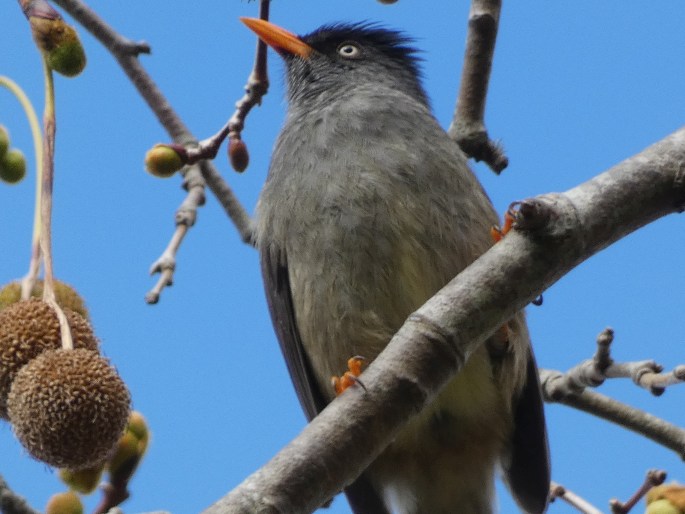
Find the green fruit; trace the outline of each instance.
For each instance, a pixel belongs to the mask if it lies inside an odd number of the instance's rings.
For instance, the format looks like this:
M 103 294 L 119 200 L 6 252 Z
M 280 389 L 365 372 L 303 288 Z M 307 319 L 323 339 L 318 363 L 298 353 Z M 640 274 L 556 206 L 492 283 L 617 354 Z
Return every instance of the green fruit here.
M 10 184 L 15 184 L 21 181 L 26 176 L 26 161 L 22 152 L 17 149 L 10 149 L 0 159 L 0 179 Z
M 9 148 L 10 142 L 9 132 L 7 130 L 4 126 L 0 125 L 0 159 L 4 157 L 7 152 Z
M 45 514 L 83 514 L 84 508 L 78 495 L 72 491 L 54 494 L 49 500 L 46 506 Z
M 77 471 L 66 469 L 59 469 L 59 478 L 72 490 L 82 494 L 89 494 L 94 491 L 100 481 L 103 471 L 103 466 L 99 465 L 91 468 L 87 468 Z
M 648 505 L 646 510 L 646 514 L 682 514 L 680 510 L 673 505 L 669 500 L 665 499 L 660 499 L 652 502 Z
M 86 66 L 86 55 L 80 42 L 77 37 L 75 40 L 63 42 L 52 51 L 46 54 L 47 62 L 51 69 L 67 77 L 74 77 L 80 74 Z
M 147 171 L 156 177 L 167 178 L 172 176 L 183 167 L 183 161 L 177 152 L 172 148 L 167 145 L 161 144 L 157 144 L 145 154 L 145 166 Z
M 132 411 L 128 423 L 127 430 L 133 434 L 138 439 L 138 451 L 141 456 L 145 453 L 149 439 L 149 430 L 145 419 L 139 411 Z
M 51 69 L 67 77 L 72 77 L 81 73 L 86 66 L 86 56 L 75 30 L 61 19 L 53 19 L 31 16 L 29 20 L 35 42 L 44 53 L 47 63 Z
M 110 474 L 116 474 L 123 471 L 130 475 L 135 468 L 140 458 L 139 449 L 139 442 L 135 435 L 130 431 L 126 431 L 119 440 L 114 453 L 107 464 Z

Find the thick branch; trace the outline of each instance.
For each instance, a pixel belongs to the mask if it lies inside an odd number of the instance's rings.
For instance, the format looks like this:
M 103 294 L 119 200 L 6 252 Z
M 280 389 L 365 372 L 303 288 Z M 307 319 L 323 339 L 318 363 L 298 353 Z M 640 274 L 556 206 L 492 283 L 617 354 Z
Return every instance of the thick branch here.
M 440 390 L 462 367 L 466 359 L 483 340 L 572 268 L 598 251 L 638 228 L 666 214 L 682 210 L 685 203 L 685 128 L 590 181 L 562 194 L 550 194 L 522 202 L 518 214 L 518 228 L 461 273 L 410 317 L 381 354 L 361 376 L 366 389 L 352 387 L 334 401 L 304 429 L 302 433 L 262 468 L 206 511 L 211 514 L 260 512 L 287 513 L 312 512 L 353 480 L 384 448 L 406 422 L 432 400 Z

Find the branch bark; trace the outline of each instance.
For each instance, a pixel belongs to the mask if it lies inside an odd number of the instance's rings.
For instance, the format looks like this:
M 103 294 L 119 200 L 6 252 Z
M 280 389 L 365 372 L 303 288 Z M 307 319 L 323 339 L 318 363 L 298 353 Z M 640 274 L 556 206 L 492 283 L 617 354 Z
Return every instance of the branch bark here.
M 625 235 L 669 213 L 680 212 L 685 208 L 685 129 L 681 129 L 642 152 L 589 181 L 563 193 L 547 194 L 521 203 L 517 218 L 518 228 L 456 277 L 408 319 L 383 352 L 361 376 L 366 389 L 352 387 L 334 401 L 274 458 L 235 489 L 206 510 L 206 514 L 235 513 L 303 513 L 315 510 L 358 476 L 395 436 L 403 424 L 430 402 L 453 376 L 457 374 L 470 354 L 495 330 L 575 266 Z
M 501 0 L 472 0 L 469 16 L 466 47 L 459 92 L 453 119 L 448 132 L 466 154 L 478 161 L 484 161 L 496 174 L 502 171 L 508 166 L 508 159 L 500 145 L 489 139 L 484 120 L 486 100 L 498 30 L 501 7 Z

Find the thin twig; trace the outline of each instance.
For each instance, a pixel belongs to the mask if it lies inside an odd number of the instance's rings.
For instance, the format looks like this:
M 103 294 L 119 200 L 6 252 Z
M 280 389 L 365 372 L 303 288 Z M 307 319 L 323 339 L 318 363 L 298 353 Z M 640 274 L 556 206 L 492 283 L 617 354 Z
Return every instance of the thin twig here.
M 49 304 L 58 318 L 60 329 L 62 347 L 66 349 L 73 349 L 73 342 L 70 328 L 66 316 L 56 300 L 54 288 L 54 279 L 52 249 L 52 216 L 54 173 L 54 155 L 56 124 L 53 74 L 44 55 L 43 64 L 45 83 L 45 106 L 43 120 L 43 150 L 42 183 L 40 193 L 40 227 L 40 244 L 44 268 L 43 301 Z
M 215 158 L 221 145 L 226 138 L 240 140 L 247 116 L 253 107 L 260 104 L 269 87 L 269 82 L 267 70 L 267 46 L 261 39 L 257 38 L 257 46 L 253 68 L 244 87 L 245 93 L 235 104 L 236 110 L 223 127 L 215 134 L 196 144 L 190 145 L 184 149 L 182 156 L 184 164 L 193 164 L 201 160 Z M 260 0 L 259 18 L 268 22 L 270 0 Z
M 552 482 L 550 486 L 550 501 L 552 502 L 558 498 L 569 504 L 583 514 L 603 514 L 601 511 L 581 497 L 558 483 Z
M 466 48 L 459 93 L 453 120 L 447 133 L 457 142 L 466 154 L 478 161 L 483 161 L 498 174 L 508 166 L 508 160 L 501 146 L 489 139 L 484 120 L 485 106 L 500 16 L 501 0 L 472 0 L 469 16 Z
M 665 447 L 675 451 L 680 458 L 685 458 L 685 429 L 677 426 L 653 415 L 593 391 L 586 389 L 578 393 L 571 393 L 559 395 L 559 390 L 554 385 L 554 381 L 563 376 L 559 371 L 541 369 L 540 373 L 543 395 L 546 402 L 559 403 L 575 408 L 612 422 L 646 437 Z
M 200 174 L 186 174 L 184 184 L 188 191 L 188 195 L 176 212 L 176 229 L 167 247 L 150 269 L 150 274 L 159 273 L 159 278 L 154 288 L 147 293 L 145 299 L 147 303 L 153 304 L 158 302 L 161 292 L 164 288 L 173 285 L 173 275 L 176 265 L 176 256 L 182 242 L 190 227 L 194 225 L 197 215 L 197 206 L 204 204 L 204 187 L 200 187 L 200 184 L 194 183 L 193 178 L 197 182 L 200 177 Z
M 663 394 L 667 386 L 684 383 L 685 379 L 685 366 L 682 365 L 667 373 L 662 373 L 664 367 L 652 360 L 617 363 L 612 359 L 610 350 L 614 337 L 614 330 L 606 327 L 597 337 L 597 349 L 593 358 L 584 361 L 569 370 L 564 375 L 556 376 L 547 385 L 547 393 L 551 398 L 580 392 L 587 387 L 597 387 L 610 378 L 630 378 L 637 385 L 649 391 L 656 396 Z
M 160 90 L 138 60 L 138 54 L 149 52 L 149 46 L 143 42 L 136 43 L 121 36 L 89 8 L 79 0 L 54 0 L 57 4 L 67 11 L 70 15 L 97 38 L 116 59 L 124 71 L 173 140 L 180 144 L 194 143 L 196 139 L 170 105 Z M 244 242 L 252 244 L 252 223 L 248 213 L 238 200 L 230 187 L 210 162 L 202 161 L 199 166 L 187 168 L 184 177 L 188 183 L 198 184 L 201 180 L 208 186 L 234 224 Z M 189 191 L 189 196 L 195 199 L 204 196 Z M 184 200 L 181 208 L 187 209 L 187 204 Z
M 649 470 L 647 473 L 643 482 L 631 498 L 624 503 L 616 499 L 609 500 L 610 506 L 612 514 L 628 514 L 647 493 L 652 487 L 660 485 L 665 481 L 667 475 L 665 471 L 661 470 Z

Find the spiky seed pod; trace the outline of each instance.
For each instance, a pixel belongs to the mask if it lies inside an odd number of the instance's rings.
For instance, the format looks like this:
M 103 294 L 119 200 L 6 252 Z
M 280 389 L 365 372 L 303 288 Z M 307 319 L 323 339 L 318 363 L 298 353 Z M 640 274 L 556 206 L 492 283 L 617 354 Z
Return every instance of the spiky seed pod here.
M 32 456 L 52 466 L 76 470 L 94 466 L 109 458 L 124 431 L 130 412 L 130 396 L 125 384 L 107 360 L 94 351 L 85 349 L 66 350 L 59 349 L 46 351 L 31 361 L 17 373 L 8 396 L 8 414 L 17 438 Z
M 59 322 L 56 313 L 48 304 L 37 298 L 16 303 L 0 311 L 0 418 L 7 419 L 7 398 L 12 382 L 19 370 L 31 360 L 47 350 L 61 348 L 61 335 Z M 98 342 L 89 323 L 80 315 L 68 309 L 64 309 L 71 332 L 75 348 L 83 348 L 98 351 Z
M 94 491 L 100 481 L 104 468 L 103 464 L 92 467 L 79 470 L 59 469 L 59 478 L 72 490 L 82 494 L 89 494 Z
M 9 149 L 0 159 L 0 179 L 9 184 L 15 184 L 20 182 L 26 175 L 26 161 L 23 153 L 17 149 Z
M 57 304 L 64 308 L 69 309 L 81 315 L 87 320 L 89 320 L 89 314 L 83 299 L 73 287 L 59 280 L 54 280 L 54 287 Z M 6 307 L 21 300 L 21 281 L 14 281 L 4 286 L 0 291 L 0 311 Z M 31 297 L 38 298 L 42 298 L 43 294 L 43 280 L 37 280 L 31 292 Z
M 84 510 L 83 505 L 78 495 L 72 491 L 67 491 L 69 492 L 57 493 L 50 497 L 45 509 L 45 514 L 83 514 Z

